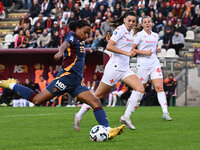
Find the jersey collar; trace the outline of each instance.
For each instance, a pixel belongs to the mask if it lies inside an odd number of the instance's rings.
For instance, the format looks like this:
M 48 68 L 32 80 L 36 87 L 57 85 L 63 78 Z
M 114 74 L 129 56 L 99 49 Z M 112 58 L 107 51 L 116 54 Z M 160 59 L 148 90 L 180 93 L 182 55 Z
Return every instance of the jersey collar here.
M 133 29 L 130 30 L 132 31 L 128 31 L 127 28 L 126 29 L 124 22 L 122 25 L 123 29 L 124 27 L 125 33 L 126 31 L 129 35 L 130 33 L 133 34 Z

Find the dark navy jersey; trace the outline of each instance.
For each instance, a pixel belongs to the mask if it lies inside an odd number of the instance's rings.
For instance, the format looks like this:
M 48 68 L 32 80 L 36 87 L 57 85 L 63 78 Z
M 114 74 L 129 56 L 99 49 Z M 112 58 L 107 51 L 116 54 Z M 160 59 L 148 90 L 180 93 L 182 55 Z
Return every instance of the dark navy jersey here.
M 74 32 L 69 32 L 68 36 L 64 40 L 70 43 L 70 48 L 67 48 L 64 52 L 64 58 L 62 62 L 63 69 L 68 72 L 73 71 L 77 73 L 82 79 L 83 75 L 83 74 L 85 62 L 85 57 L 86 55 L 84 46 L 85 46 L 84 42 L 79 41 Z

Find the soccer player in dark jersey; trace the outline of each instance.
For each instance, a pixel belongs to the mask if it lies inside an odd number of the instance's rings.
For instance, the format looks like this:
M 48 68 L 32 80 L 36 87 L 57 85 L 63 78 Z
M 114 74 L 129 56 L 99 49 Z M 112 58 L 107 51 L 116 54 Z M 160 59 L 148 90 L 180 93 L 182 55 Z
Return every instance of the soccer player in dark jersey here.
M 21 85 L 16 84 L 15 79 L 4 80 L 0 81 L 0 87 L 7 88 L 13 90 L 19 94 L 19 95 L 28 100 L 36 105 L 40 105 L 45 102 L 53 98 L 53 97 L 61 95 L 67 92 L 74 97 L 76 97 L 83 102 L 89 104 L 93 108 L 95 117 L 99 124 L 105 126 L 109 133 L 109 140 L 116 136 L 122 133 L 125 128 L 125 124 L 115 128 L 110 128 L 108 122 L 105 112 L 102 107 L 100 100 L 95 97 L 82 82 L 84 66 L 85 64 L 85 55 L 86 55 L 84 47 L 84 43 L 83 41 L 87 38 L 90 33 L 91 27 L 87 22 L 83 20 L 78 21 L 69 23 L 69 28 L 74 32 L 69 32 L 69 33 L 62 45 L 60 46 L 59 51 L 54 57 L 55 61 L 63 58 L 61 71 L 59 72 L 57 76 L 41 93 L 37 94 L 29 88 Z

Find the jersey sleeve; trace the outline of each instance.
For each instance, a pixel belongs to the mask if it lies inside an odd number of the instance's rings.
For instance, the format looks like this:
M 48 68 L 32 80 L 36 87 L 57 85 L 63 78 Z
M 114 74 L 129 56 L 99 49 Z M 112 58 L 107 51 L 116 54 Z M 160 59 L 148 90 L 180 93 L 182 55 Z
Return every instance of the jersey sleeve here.
M 118 28 L 114 30 L 113 34 L 110 39 L 114 41 L 116 43 L 121 39 L 123 35 L 120 31 L 120 28 Z
M 137 33 L 134 37 L 134 44 L 138 45 L 140 42 L 141 38 L 140 33 Z
M 66 37 L 64 41 L 65 41 L 69 42 L 72 46 L 73 44 L 75 39 L 71 32 L 70 32 L 67 37 Z

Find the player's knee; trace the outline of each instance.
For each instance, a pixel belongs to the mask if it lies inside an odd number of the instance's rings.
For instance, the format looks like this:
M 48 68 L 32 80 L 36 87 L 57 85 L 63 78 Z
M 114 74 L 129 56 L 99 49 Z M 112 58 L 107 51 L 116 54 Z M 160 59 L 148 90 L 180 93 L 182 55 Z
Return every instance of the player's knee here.
M 144 87 L 143 86 L 139 86 L 134 90 L 141 93 L 144 93 L 145 91 Z

